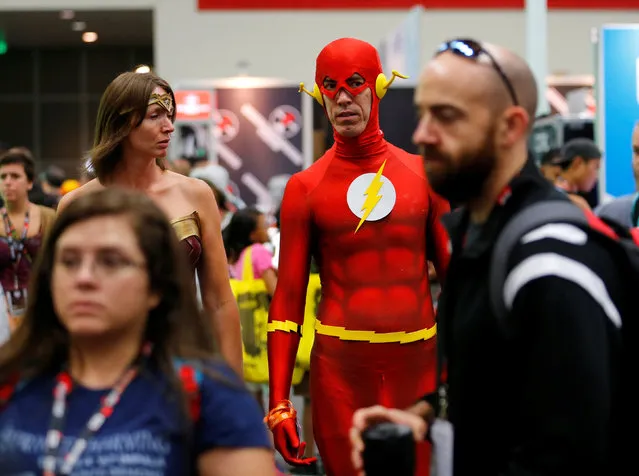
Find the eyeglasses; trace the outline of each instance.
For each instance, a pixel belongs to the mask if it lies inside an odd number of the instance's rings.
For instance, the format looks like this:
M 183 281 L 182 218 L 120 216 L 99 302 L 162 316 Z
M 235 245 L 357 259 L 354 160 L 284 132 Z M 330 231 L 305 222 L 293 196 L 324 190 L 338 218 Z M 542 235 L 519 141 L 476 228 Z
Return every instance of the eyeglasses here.
M 476 60 L 482 55 L 486 55 L 490 60 L 493 67 L 499 75 L 507 89 L 515 106 L 518 106 L 519 104 L 513 85 L 493 56 L 477 41 L 470 39 L 455 39 L 444 43 L 439 47 L 435 55 L 435 57 L 447 51 L 450 51 L 455 54 L 461 56 L 471 59 Z

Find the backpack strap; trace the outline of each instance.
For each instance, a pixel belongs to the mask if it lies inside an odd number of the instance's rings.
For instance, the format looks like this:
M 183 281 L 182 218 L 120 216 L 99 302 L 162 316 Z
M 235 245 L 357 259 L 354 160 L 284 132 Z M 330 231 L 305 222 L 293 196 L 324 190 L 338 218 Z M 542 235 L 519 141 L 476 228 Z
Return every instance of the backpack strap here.
M 174 364 L 176 372 L 182 384 L 183 389 L 186 394 L 188 403 L 190 417 L 194 423 L 198 423 L 201 413 L 201 394 L 200 389 L 203 378 L 202 371 L 196 368 L 192 365 L 181 359 L 175 359 Z
M 504 322 L 508 312 L 503 296 L 503 289 L 507 274 L 510 255 L 513 249 L 527 233 L 546 224 L 555 223 L 569 223 L 584 228 L 591 227 L 590 219 L 583 211 L 570 202 L 557 200 L 539 202 L 526 207 L 509 220 L 499 235 L 493 249 L 491 259 L 489 285 L 490 299 L 493 311 L 499 322 Z M 593 228 L 605 227 L 604 223 L 598 220 L 593 213 Z

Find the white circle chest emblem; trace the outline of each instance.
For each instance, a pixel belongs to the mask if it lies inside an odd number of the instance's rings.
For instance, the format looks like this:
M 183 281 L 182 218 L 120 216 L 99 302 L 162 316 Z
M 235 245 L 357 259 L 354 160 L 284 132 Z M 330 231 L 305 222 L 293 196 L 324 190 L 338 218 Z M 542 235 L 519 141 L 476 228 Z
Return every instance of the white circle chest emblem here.
M 364 221 L 378 221 L 389 215 L 393 208 L 396 202 L 396 191 L 394 186 L 390 180 L 382 174 L 385 162 L 377 173 L 366 173 L 359 176 L 353 180 L 348 189 L 347 194 L 347 204 L 352 212 L 360 221 L 356 230 L 362 225 Z

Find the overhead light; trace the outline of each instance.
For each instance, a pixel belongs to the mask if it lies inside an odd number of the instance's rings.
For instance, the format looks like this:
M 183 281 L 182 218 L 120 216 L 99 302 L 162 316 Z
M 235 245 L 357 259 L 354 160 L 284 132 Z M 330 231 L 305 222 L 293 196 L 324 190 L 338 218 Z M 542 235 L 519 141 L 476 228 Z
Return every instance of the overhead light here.
M 92 43 L 98 40 L 98 36 L 96 32 L 84 32 L 82 35 L 82 40 L 86 43 Z
M 69 9 L 65 9 L 60 12 L 60 19 L 65 20 L 70 20 L 74 18 L 75 17 L 75 13 L 74 11 Z
M 139 65 L 135 70 L 136 73 L 140 73 L 142 74 L 151 72 L 151 68 L 149 66 L 145 65 Z
M 72 24 L 72 30 L 75 31 L 84 31 L 86 28 L 86 22 L 82 21 L 74 21 Z

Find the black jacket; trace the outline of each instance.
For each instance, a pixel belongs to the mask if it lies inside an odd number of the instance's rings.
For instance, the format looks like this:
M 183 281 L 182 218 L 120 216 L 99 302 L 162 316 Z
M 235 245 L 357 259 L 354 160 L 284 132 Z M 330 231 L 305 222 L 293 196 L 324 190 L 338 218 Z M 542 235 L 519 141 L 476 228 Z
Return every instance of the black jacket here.
M 446 217 L 453 249 L 448 275 L 439 304 L 439 339 L 448 369 L 448 416 L 454 427 L 454 476 L 610 475 L 609 434 L 612 427 L 611 406 L 618 379 L 620 332 L 611 319 L 619 299 L 620 277 L 607 249 L 592 240 L 571 240 L 569 235 L 580 232 L 576 227 L 550 227 L 516 246 L 509 260 L 509 272 L 504 292 L 513 299 L 506 332 L 498 327 L 489 303 L 489 265 L 496 238 L 508 219 L 527 205 L 543 200 L 568 200 L 539 174 L 533 163 L 529 162 L 520 175 L 512 181 L 506 199 L 496 206 L 486 223 L 479 228 L 469 227 L 467 210 L 461 209 Z M 555 265 L 566 271 L 559 277 L 552 271 Z

